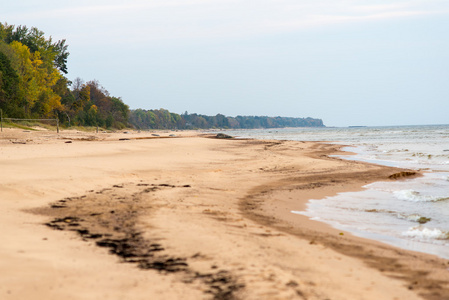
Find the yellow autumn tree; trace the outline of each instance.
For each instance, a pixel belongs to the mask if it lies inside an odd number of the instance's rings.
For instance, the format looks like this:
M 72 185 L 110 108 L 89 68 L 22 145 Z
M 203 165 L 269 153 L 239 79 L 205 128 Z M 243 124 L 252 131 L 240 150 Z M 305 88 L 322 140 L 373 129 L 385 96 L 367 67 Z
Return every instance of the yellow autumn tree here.
M 60 96 L 55 93 L 52 88 L 62 76 L 56 68 L 48 68 L 42 59 L 39 51 L 32 53 L 28 47 L 17 41 L 13 41 L 10 45 L 14 52 L 15 58 L 12 59 L 12 65 L 19 77 L 19 88 L 21 96 L 25 105 L 25 111 L 29 114 L 32 112 L 40 115 L 49 116 L 53 110 L 62 108 Z

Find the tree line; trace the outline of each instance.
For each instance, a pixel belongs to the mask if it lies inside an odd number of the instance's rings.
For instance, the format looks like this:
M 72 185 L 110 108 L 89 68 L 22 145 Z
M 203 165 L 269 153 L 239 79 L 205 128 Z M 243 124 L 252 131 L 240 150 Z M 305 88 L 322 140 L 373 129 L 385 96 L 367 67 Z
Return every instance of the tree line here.
M 154 110 L 149 110 L 138 109 L 130 111 L 129 121 L 135 128 L 142 129 L 205 129 L 214 128 L 237 129 L 272 128 L 297 127 L 324 127 L 322 119 L 306 118 L 280 117 L 258 116 L 245 116 L 229 117 L 219 114 L 212 116 L 202 115 L 194 113 L 192 114 L 185 113 L 180 115 L 164 109 Z
M 176 114 L 165 109 L 151 110 L 136 109 L 130 110 L 120 97 L 114 97 L 96 80 L 87 81 L 77 78 L 72 82 L 65 75 L 67 74 L 68 46 L 65 39 L 54 41 L 51 37 L 47 38 L 44 33 L 35 27 L 17 26 L 0 22 L 0 108 L 4 117 L 17 118 L 58 118 L 61 125 L 70 126 L 96 126 L 119 129 L 127 127 L 132 127 L 140 129 L 177 129 L 240 128 L 319 127 L 324 126 L 322 120 L 309 118 L 295 118 L 256 116 L 247 116 L 227 117 L 221 114 L 210 116 L 195 114 Z

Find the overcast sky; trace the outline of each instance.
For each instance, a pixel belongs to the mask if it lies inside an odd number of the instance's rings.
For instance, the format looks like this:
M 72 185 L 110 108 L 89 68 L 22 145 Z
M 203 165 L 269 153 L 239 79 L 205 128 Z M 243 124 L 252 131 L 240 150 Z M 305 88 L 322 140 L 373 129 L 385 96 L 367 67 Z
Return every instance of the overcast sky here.
M 55 1 L 47 0 L 3 1 L 0 10 L 0 21 L 16 25 L 34 26 L 56 39 L 66 39 L 69 46 L 69 80 L 79 77 L 86 81 L 96 79 L 114 96 L 120 97 L 132 108 L 156 109 L 163 108 L 179 113 L 186 112 L 213 115 L 220 113 L 230 116 L 245 115 L 259 115 L 322 118 L 326 126 L 374 125 L 449 124 L 449 0 L 260 0 L 256 1 L 213 0 Z

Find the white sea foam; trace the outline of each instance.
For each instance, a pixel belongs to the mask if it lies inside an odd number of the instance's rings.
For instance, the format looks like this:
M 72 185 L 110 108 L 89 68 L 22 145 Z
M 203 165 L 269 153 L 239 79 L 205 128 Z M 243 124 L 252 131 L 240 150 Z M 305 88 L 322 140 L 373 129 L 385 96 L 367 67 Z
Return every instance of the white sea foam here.
M 412 221 L 417 222 L 423 217 L 417 214 L 411 214 L 413 215 L 404 216 L 405 219 L 408 220 Z
M 392 192 L 396 198 L 400 200 L 410 201 L 417 202 L 435 202 L 440 201 L 449 200 L 449 197 L 438 196 L 434 196 L 424 195 L 417 191 L 413 190 L 401 190 L 397 191 Z
M 413 238 L 424 239 L 428 240 L 430 239 L 445 240 L 449 239 L 449 231 L 442 230 L 437 228 L 430 229 L 430 228 L 423 227 L 417 226 L 419 227 L 413 227 L 408 230 L 408 231 L 401 233 L 405 236 Z

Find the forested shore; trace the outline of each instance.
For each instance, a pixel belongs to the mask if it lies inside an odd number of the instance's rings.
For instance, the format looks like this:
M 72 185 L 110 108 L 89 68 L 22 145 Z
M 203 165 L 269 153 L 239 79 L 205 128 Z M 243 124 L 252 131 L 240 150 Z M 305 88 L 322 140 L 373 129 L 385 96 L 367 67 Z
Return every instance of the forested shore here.
M 0 107 L 3 117 L 36 119 L 45 118 L 58 119 L 61 126 L 98 126 L 103 128 L 118 129 L 129 127 L 140 129 L 166 129 L 253 128 L 312 127 L 324 127 L 322 119 L 260 116 L 244 116 L 230 117 L 220 114 L 210 116 L 193 113 L 176 114 L 165 109 L 156 109 L 148 110 L 140 109 L 130 110 L 129 106 L 119 97 L 113 96 L 96 80 L 85 81 L 79 78 L 71 81 L 67 78 L 67 62 L 69 55 L 66 39 L 55 41 L 50 37 L 48 39 L 42 31 L 34 27 L 18 26 L 0 23 Z
M 186 113 L 180 115 L 175 113 L 171 113 L 167 110 L 163 109 L 153 110 L 149 110 L 137 109 L 130 112 L 129 122 L 136 128 L 141 129 L 199 129 L 218 128 L 243 129 L 266 128 L 301 127 L 325 127 L 321 119 L 305 118 L 276 117 L 260 116 L 245 116 L 229 117 L 219 114 L 212 116 L 203 115 L 194 113 L 190 114 Z

